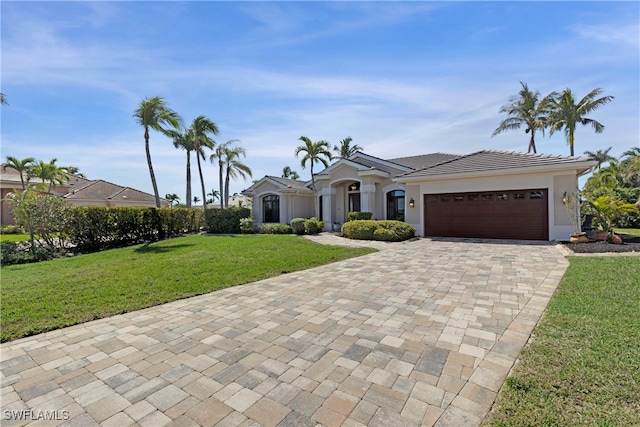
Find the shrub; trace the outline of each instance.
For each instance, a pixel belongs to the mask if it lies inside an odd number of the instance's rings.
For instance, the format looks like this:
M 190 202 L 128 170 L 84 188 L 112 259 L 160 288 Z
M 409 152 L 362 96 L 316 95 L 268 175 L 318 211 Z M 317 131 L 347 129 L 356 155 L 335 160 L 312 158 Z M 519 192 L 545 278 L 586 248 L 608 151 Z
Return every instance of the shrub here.
M 306 219 L 302 218 L 295 218 L 291 220 L 290 225 L 292 229 L 295 234 L 301 235 L 305 233 L 306 229 L 305 225 Z
M 240 219 L 240 229 L 241 233 L 246 234 L 250 234 L 255 232 L 255 222 L 253 218 L 249 217 L 245 218 Z
M 24 233 L 24 231 L 20 225 L 3 225 L 0 230 L 1 234 L 20 234 Z
M 43 247 L 35 245 L 33 246 L 28 242 L 21 242 L 19 243 L 6 241 L 2 241 L 0 244 L 0 266 L 4 266 L 8 265 L 35 262 L 51 259 L 52 257 L 51 253 Z
M 304 229 L 307 234 L 317 234 L 319 230 L 321 230 L 322 229 L 324 225 L 314 217 L 311 218 L 304 221 Z
M 392 220 L 354 220 L 348 222 L 343 225 L 342 230 L 343 235 L 348 238 L 360 240 L 376 240 L 397 242 L 407 240 L 413 237 L 416 231 L 414 227 L 409 224 L 403 222 Z
M 347 221 L 362 220 L 371 220 L 373 216 L 373 212 L 348 212 L 347 217 Z
M 293 230 L 289 224 L 261 224 L 259 231 L 261 234 L 292 234 Z
M 240 219 L 250 217 L 250 211 L 248 208 L 230 207 L 225 209 L 207 209 L 205 213 L 205 218 L 206 228 L 209 233 L 218 234 L 235 234 L 240 233 Z

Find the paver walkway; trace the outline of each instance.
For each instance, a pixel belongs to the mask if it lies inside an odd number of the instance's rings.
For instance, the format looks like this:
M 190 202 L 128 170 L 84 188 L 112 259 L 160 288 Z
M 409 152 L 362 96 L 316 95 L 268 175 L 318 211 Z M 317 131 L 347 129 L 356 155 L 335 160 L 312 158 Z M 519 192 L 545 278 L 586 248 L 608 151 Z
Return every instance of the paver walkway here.
M 396 244 L 376 244 L 383 250 L 370 255 L 204 295 L 6 343 L 0 346 L 2 394 L 2 426 L 24 425 L 119 426 L 221 426 L 256 425 L 271 426 L 413 426 L 477 426 L 489 410 L 503 382 L 569 264 L 554 245 L 507 242 L 421 240 Z M 335 241 L 338 237 L 322 234 L 320 241 Z

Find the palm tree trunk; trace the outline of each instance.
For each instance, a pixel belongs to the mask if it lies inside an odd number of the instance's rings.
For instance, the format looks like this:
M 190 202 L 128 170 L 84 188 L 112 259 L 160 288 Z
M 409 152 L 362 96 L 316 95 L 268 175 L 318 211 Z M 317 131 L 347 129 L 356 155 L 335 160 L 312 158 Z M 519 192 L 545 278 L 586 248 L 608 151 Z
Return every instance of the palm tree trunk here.
M 219 162 L 219 191 L 220 209 L 224 208 L 223 203 L 224 198 L 223 185 L 223 171 L 224 173 L 222 159 L 220 159 Z
M 196 151 L 198 169 L 199 171 L 199 175 L 201 184 L 203 203 L 203 209 L 206 209 L 206 193 L 204 181 L 202 171 L 201 169 L 200 154 Z
M 191 186 L 191 179 L 190 158 L 190 153 L 191 152 L 187 151 L 187 157 L 186 184 L 186 205 L 187 209 L 192 207 L 191 201 L 192 197 Z
M 318 218 L 320 217 L 318 211 L 318 203 L 316 195 L 315 179 L 313 169 L 313 162 L 312 160 L 310 169 L 311 173 L 312 181 L 312 187 L 314 202 L 314 207 L 315 217 Z
M 569 136 L 570 154 L 572 156 L 574 156 L 574 134 L 573 129 L 570 129 L 569 132 Z
M 229 167 L 227 167 L 225 183 L 225 193 L 224 197 L 225 201 L 225 208 L 228 208 L 229 194 L 229 189 L 230 171 Z
M 537 153 L 535 145 L 534 134 L 535 132 L 532 128 L 531 130 L 531 136 L 529 145 L 527 153 L 530 153 L 532 150 L 535 155 Z
M 145 132 L 144 136 L 145 140 L 145 148 L 147 161 L 151 179 L 155 197 L 156 207 L 160 209 L 160 199 L 158 190 L 155 176 L 152 165 L 150 152 L 149 141 L 149 134 L 148 129 L 149 128 L 145 127 Z

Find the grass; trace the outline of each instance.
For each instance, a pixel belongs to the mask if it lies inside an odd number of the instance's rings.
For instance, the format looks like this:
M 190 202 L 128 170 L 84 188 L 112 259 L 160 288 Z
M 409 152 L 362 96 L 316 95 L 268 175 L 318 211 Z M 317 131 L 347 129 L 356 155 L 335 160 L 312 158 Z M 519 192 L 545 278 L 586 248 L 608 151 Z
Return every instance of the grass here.
M 0 242 L 5 241 L 16 242 L 29 240 L 30 238 L 29 234 L 0 234 Z
M 626 235 L 633 237 L 640 237 L 640 229 L 636 228 L 615 228 L 615 232 L 622 235 L 623 239 L 625 234 Z
M 154 243 L 38 263 L 2 267 L 2 286 L 0 292 L 2 308 L 0 341 L 4 342 L 26 336 L 159 304 L 228 287 L 258 280 L 374 252 L 374 249 L 338 247 L 317 244 L 298 236 L 252 235 L 222 236 L 193 235 Z
M 570 259 L 570 266 L 548 306 L 543 318 L 534 331 L 534 337 L 529 346 L 523 350 L 518 364 L 506 382 L 491 413 L 484 422 L 483 426 L 640 426 L 640 257 L 577 257 Z

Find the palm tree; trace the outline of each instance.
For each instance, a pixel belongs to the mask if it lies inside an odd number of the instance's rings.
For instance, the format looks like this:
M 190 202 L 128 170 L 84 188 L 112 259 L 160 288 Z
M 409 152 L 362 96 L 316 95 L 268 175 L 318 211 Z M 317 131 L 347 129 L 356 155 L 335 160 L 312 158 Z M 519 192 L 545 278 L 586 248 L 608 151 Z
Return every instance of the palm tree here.
M 301 160 L 301 165 L 304 170 L 308 161 L 310 164 L 310 169 L 312 181 L 312 189 L 314 197 L 314 204 L 315 216 L 319 218 L 318 209 L 318 202 L 316 196 L 315 178 L 313 168 L 315 163 L 320 162 L 327 168 L 332 158 L 330 151 L 330 144 L 324 140 L 313 142 L 306 136 L 302 136 L 298 139 L 304 143 L 304 145 L 298 146 L 295 150 L 295 156 L 298 157 L 300 153 L 306 153 Z
M 574 95 L 571 90 L 567 88 L 557 97 L 554 96 L 551 105 L 551 113 L 549 118 L 550 132 L 551 136 L 554 132 L 564 129 L 565 136 L 570 149 L 570 155 L 574 157 L 574 137 L 577 124 L 587 125 L 591 125 L 594 129 L 596 133 L 602 133 L 604 129 L 604 125 L 592 119 L 585 116 L 599 107 L 613 100 L 614 96 L 608 96 L 598 97 L 603 91 L 597 87 L 576 103 Z
M 24 176 L 26 172 L 28 183 L 30 169 L 32 168 L 36 161 L 33 157 L 28 157 L 20 160 L 15 157 L 11 156 L 7 156 L 5 165 L 3 165 L 3 170 L 6 170 L 6 168 L 11 168 L 15 170 L 19 173 L 22 187 L 22 191 L 26 189 L 26 186 Z
M 538 91 L 532 92 L 528 87 L 526 83 L 520 82 L 522 88 L 517 96 L 511 97 L 508 104 L 501 106 L 498 112 L 510 115 L 501 122 L 499 126 L 492 132 L 492 137 L 497 135 L 507 130 L 518 130 L 522 125 L 526 126 L 525 133 L 530 133 L 530 139 L 527 153 L 537 153 L 535 142 L 535 134 L 536 130 L 541 130 L 544 136 L 544 130 L 547 125 L 547 121 L 548 109 L 552 99 L 557 94 L 553 93 L 540 100 L 540 94 Z
M 160 209 L 160 199 L 155 176 L 152 165 L 149 144 L 149 129 L 157 131 L 165 135 L 169 136 L 170 128 L 178 129 L 182 121 L 181 116 L 167 106 L 164 98 L 157 96 L 144 99 L 134 113 L 133 116 L 138 124 L 144 127 L 145 151 L 156 203 L 156 207 Z
M 64 166 L 60 168 L 63 169 L 66 173 L 70 175 L 74 175 L 78 177 L 85 178 L 87 177 L 83 174 L 84 173 L 79 172 L 79 168 L 74 166 Z
M 48 191 L 50 194 L 54 184 L 62 184 L 68 180 L 65 168 L 56 165 L 57 159 L 53 158 L 48 164 L 41 160 L 29 170 L 30 177 L 36 177 L 41 179 L 43 183 L 49 182 Z
M 223 208 L 223 200 L 222 198 L 224 194 L 224 178 L 224 169 L 225 165 L 224 160 L 225 150 L 234 143 L 239 141 L 235 139 L 234 140 L 230 140 L 222 144 L 220 144 L 215 148 L 214 153 L 210 155 L 210 160 L 212 164 L 213 164 L 217 158 L 218 163 L 219 173 L 219 194 L 221 202 L 219 207 Z
M 340 146 L 334 145 L 333 150 L 339 154 L 338 158 L 342 158 L 344 159 L 348 158 L 357 152 L 364 149 L 356 144 L 351 147 L 352 137 L 348 137 L 340 141 Z
M 173 203 L 174 203 L 180 200 L 180 198 L 177 194 L 173 193 L 169 193 L 165 195 L 165 199 L 169 201 L 171 207 L 173 207 Z
M 289 166 L 284 166 L 282 174 L 282 178 L 291 179 L 295 180 L 299 179 L 299 175 L 296 171 L 292 170 Z
M 625 173 L 625 181 L 635 188 L 640 187 L 640 147 L 632 147 L 631 149 L 624 152 L 621 157 L 621 164 L 624 169 Z M 640 201 L 640 194 L 639 196 L 639 203 Z
M 200 159 L 206 159 L 205 153 L 205 149 L 213 149 L 215 145 L 215 141 L 210 136 L 219 134 L 219 130 L 216 123 L 202 115 L 194 119 L 190 128 L 194 139 L 194 151 L 195 149 L 202 193 L 203 207 L 206 208 L 206 193 Z
M 182 132 L 172 131 L 169 133 L 172 135 L 174 147 L 185 150 L 187 159 L 186 162 L 186 207 L 191 208 L 192 191 L 191 193 L 191 173 L 190 154 L 195 148 L 195 143 L 190 130 L 183 130 Z
M 601 171 L 601 167 L 602 163 L 609 162 L 617 161 L 617 159 L 609 154 L 609 152 L 612 148 L 610 147 L 605 150 L 597 150 L 596 152 L 586 151 L 583 153 L 597 162 L 598 171 Z
M 207 196 L 210 196 L 210 199 L 208 199 L 207 203 L 213 204 L 214 203 L 216 199 L 220 199 L 220 195 L 219 191 L 211 189 L 213 190 L 209 193 L 207 193 Z
M 246 150 L 240 146 L 230 146 L 225 148 L 223 156 L 224 158 L 224 166 L 226 170 L 224 200 L 224 207 L 228 209 L 230 178 L 236 178 L 239 176 L 246 180 L 247 174 L 250 178 L 252 175 L 251 169 L 246 165 L 240 161 L 240 156 L 246 157 Z
M 8 103 L 6 99 L 6 96 L 2 93 L 0 93 L 0 105 L 8 105 Z
M 193 199 L 194 205 L 198 205 L 196 204 L 201 200 L 196 196 L 194 196 Z

